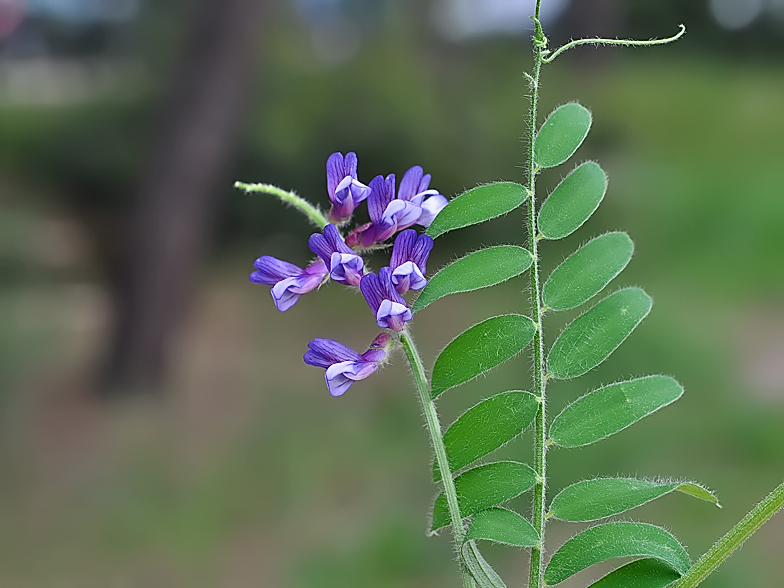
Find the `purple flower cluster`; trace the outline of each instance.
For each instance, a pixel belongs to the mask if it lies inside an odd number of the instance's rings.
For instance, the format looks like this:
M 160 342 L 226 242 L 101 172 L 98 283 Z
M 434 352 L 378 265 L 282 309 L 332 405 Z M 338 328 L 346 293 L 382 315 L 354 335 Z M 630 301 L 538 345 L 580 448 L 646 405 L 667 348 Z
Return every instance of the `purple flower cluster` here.
M 285 311 L 292 307 L 301 295 L 317 288 L 328 279 L 360 290 L 373 313 L 378 326 L 399 333 L 414 315 L 402 295 L 410 290 L 420 290 L 428 283 L 425 277 L 427 260 L 433 245 L 432 238 L 407 227 L 417 224 L 427 227 L 448 201 L 437 190 L 429 189 L 430 177 L 418 166 L 410 168 L 404 175 L 396 194 L 395 175 L 377 176 L 367 186 L 357 179 L 357 156 L 353 153 L 333 153 L 327 161 L 327 191 L 332 205 L 328 218 L 333 224 L 327 224 L 321 233 L 313 233 L 308 240 L 309 249 L 318 257 L 305 269 L 270 256 L 262 256 L 253 264 L 256 269 L 250 276 L 250 281 L 272 286 L 271 293 L 278 310 Z M 333 396 L 340 396 L 356 381 L 367 377 L 386 361 L 394 342 L 389 333 L 381 333 L 363 355 L 335 341 L 328 339 L 313 339 L 303 359 L 308 365 L 324 368 L 328 389 Z M 390 263 L 375 273 L 366 271 L 366 264 L 361 254 L 367 249 L 388 242 L 396 233 Z M 366 200 L 371 222 L 356 228 L 344 238 L 339 228 L 348 222 L 359 204 Z

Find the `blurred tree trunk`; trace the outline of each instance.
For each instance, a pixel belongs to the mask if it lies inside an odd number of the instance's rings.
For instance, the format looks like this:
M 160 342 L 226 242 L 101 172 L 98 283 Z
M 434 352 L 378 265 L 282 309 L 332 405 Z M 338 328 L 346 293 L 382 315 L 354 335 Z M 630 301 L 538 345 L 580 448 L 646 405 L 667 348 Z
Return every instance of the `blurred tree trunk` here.
M 116 300 L 117 318 L 106 375 L 107 390 L 118 392 L 157 387 L 165 374 L 170 343 L 185 314 L 195 283 L 201 257 L 217 206 L 217 198 L 226 191 L 217 189 L 217 182 L 236 147 L 239 136 L 241 115 L 258 53 L 262 11 L 266 2 L 262 0 L 203 0 L 195 13 L 178 68 L 175 73 L 150 147 L 146 169 L 141 179 L 129 225 L 124 263 L 118 273 Z

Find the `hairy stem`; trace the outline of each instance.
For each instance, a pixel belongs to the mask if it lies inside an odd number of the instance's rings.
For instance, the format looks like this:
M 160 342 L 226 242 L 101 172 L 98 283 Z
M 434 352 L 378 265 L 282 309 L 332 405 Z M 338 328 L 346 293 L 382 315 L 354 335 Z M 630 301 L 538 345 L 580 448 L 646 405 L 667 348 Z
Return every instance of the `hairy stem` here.
M 531 549 L 529 576 L 529 588 L 540 588 L 542 584 L 545 516 L 546 482 L 546 384 L 543 345 L 543 336 L 536 221 L 536 208 L 535 189 L 537 169 L 534 159 L 533 145 L 536 133 L 537 110 L 539 94 L 539 81 L 542 62 L 547 41 L 543 33 L 539 20 L 540 0 L 537 0 L 535 18 L 535 34 L 533 39 L 534 53 L 534 65 L 533 74 L 529 79 L 531 86 L 531 94 L 528 125 L 529 129 L 528 182 L 529 197 L 527 218 L 529 249 L 534 258 L 530 270 L 531 302 L 532 318 L 537 327 L 533 342 L 534 358 L 533 366 L 534 394 L 538 397 L 540 404 L 535 420 L 534 468 L 537 476 L 534 492 L 532 523 L 540 538 L 540 545 Z
M 447 456 L 437 412 L 428 384 L 421 358 L 417 348 L 406 327 L 400 334 L 400 344 L 406 355 L 411 368 L 424 413 L 428 431 L 435 454 L 436 462 L 441 473 L 441 478 L 451 520 L 455 547 L 458 554 L 465 537 L 465 533 L 458 503 L 457 494 Z M 461 564 L 465 588 L 472 588 L 474 585 L 467 570 Z
M 316 207 L 293 192 L 284 190 L 270 184 L 249 184 L 237 181 L 233 186 L 247 193 L 255 192 L 264 193 L 275 196 L 284 202 L 300 210 L 319 230 L 323 230 L 326 225 L 330 222 L 324 214 Z
M 699 559 L 681 579 L 674 584 L 673 588 L 693 588 L 697 586 L 769 519 L 784 507 L 784 481 L 719 540 Z
M 650 46 L 670 43 L 676 41 L 684 35 L 686 30 L 685 26 L 681 23 L 679 32 L 673 36 L 662 39 L 639 40 L 629 39 L 616 39 L 594 38 L 579 39 L 570 42 L 557 49 L 553 53 L 543 56 L 543 63 L 550 63 L 557 57 L 564 52 L 574 47 L 585 44 L 602 45 L 641 46 Z

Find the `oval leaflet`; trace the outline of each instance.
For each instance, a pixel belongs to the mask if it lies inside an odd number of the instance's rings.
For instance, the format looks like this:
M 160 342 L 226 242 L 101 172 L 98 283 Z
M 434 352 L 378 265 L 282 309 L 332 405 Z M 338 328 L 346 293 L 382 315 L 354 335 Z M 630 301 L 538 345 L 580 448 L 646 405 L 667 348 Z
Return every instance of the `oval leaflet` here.
M 577 447 L 593 443 L 620 431 L 641 419 L 678 399 L 683 393 L 683 387 L 670 376 L 653 375 L 631 380 L 619 382 L 602 387 L 583 396 L 563 409 L 551 424 L 549 433 L 551 441 L 562 447 Z
M 559 107 L 551 113 L 540 128 L 534 141 L 533 150 L 534 160 L 537 165 L 543 168 L 548 168 L 557 166 L 569 159 L 580 146 L 590 130 L 592 120 L 590 112 L 583 106 L 575 102 L 570 102 Z
M 567 310 L 579 306 L 597 294 L 624 269 L 631 259 L 634 248 L 632 241 L 625 232 L 610 232 L 595 238 L 572 254 L 554 270 L 543 286 L 542 293 L 543 302 L 550 310 Z
M 434 239 L 449 231 L 484 222 L 510 212 L 525 202 L 528 198 L 528 190 L 522 185 L 511 182 L 499 182 L 480 186 L 467 191 L 453 199 L 440 211 L 430 225 L 426 233 Z
M 604 361 L 629 335 L 650 311 L 653 301 L 641 288 L 626 288 L 611 294 L 576 319 L 563 330 L 553 345 L 548 355 L 547 366 L 553 377 L 560 379 L 570 379 L 584 374 Z
M 509 245 L 502 245 L 485 248 L 469 254 L 444 267 L 432 276 L 412 306 L 412 311 L 416 312 L 443 297 L 451 294 L 471 291 L 495 285 L 521 274 L 531 266 L 533 258 L 530 252 L 522 247 Z
M 522 315 L 510 314 L 490 318 L 471 327 L 452 340 L 439 355 L 435 362 L 431 379 L 431 392 L 433 399 L 446 390 L 470 380 L 515 356 L 532 340 L 535 332 L 535 326 L 530 318 Z
M 600 166 L 593 162 L 585 162 L 576 168 L 564 179 L 560 183 L 543 203 L 537 218 L 537 227 L 542 236 L 548 239 L 554 240 L 566 237 L 583 225 L 598 207 L 603 199 L 607 189 L 607 176 Z

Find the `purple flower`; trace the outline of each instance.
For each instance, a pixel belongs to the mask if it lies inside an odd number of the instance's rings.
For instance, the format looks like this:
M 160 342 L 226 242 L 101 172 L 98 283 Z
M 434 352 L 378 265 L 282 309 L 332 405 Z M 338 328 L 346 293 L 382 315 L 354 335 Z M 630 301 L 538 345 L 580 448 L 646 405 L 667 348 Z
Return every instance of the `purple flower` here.
M 345 244 L 334 224 L 329 224 L 324 229 L 324 234 L 316 233 L 312 234 L 309 239 L 309 248 L 320 257 L 329 269 L 331 278 L 337 282 L 357 287 L 363 274 L 364 260 Z
M 263 256 L 254 261 L 254 266 L 257 270 L 250 275 L 250 280 L 255 283 L 272 285 L 271 293 L 279 311 L 285 311 L 292 307 L 297 301 L 300 295 L 304 294 L 316 288 L 321 282 L 327 273 L 327 269 L 324 263 L 320 261 L 312 264 L 304 270 L 296 265 L 268 256 Z
M 340 396 L 356 381 L 370 376 L 386 358 L 392 344 L 390 336 L 383 332 L 373 342 L 369 348 L 364 354 L 360 354 L 352 349 L 334 340 L 317 338 L 308 344 L 309 350 L 305 354 L 303 360 L 309 365 L 326 369 L 325 377 L 331 396 Z
M 401 232 L 395 240 L 390 262 L 391 280 L 398 293 L 402 294 L 411 289 L 420 291 L 427 283 L 425 277 L 427 260 L 434 243 L 432 238 L 426 235 L 417 236 L 416 230 L 408 229 Z
M 413 314 L 402 297 L 396 290 L 391 280 L 391 270 L 388 266 L 379 270 L 379 274 L 371 273 L 365 274 L 360 283 L 360 288 L 366 300 L 376 317 L 378 326 L 398 331 L 402 330 L 405 322 L 413 319 Z
M 404 174 L 396 199 L 395 195 L 395 175 L 391 174 L 385 178 L 379 175 L 370 182 L 371 193 L 368 199 L 368 208 L 371 220 L 370 226 L 362 226 L 354 232 L 362 235 L 360 239 L 356 233 L 349 236 L 350 243 L 359 242 L 365 247 L 384 241 L 395 233 L 416 223 L 428 227 L 435 217 L 447 204 L 447 199 L 436 190 L 427 189 L 431 178 L 430 174 L 424 175 L 421 166 L 414 166 Z
M 395 198 L 395 174 L 390 174 L 385 179 L 382 175 L 375 177 L 370 183 L 371 194 L 368 199 L 368 209 L 372 224 L 364 233 L 362 237 L 362 245 L 368 247 L 375 243 L 383 242 L 397 232 L 417 222 L 422 213 L 421 207 L 409 201 Z
M 433 219 L 448 203 L 447 199 L 436 190 L 428 189 L 431 178 L 430 174 L 424 174 L 421 166 L 415 166 L 406 171 L 402 179 L 398 194 L 398 199 L 408 201 L 422 209 L 421 214 L 416 223 L 428 228 Z
M 326 164 L 327 178 L 327 189 L 332 205 L 329 219 L 339 223 L 350 218 L 357 205 L 368 197 L 371 189 L 357 180 L 357 158 L 355 153 L 351 152 L 344 157 L 339 151 L 329 156 Z

